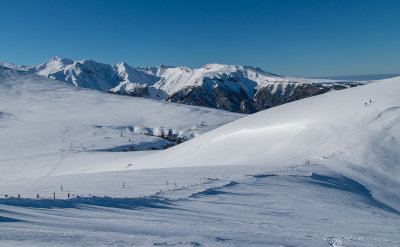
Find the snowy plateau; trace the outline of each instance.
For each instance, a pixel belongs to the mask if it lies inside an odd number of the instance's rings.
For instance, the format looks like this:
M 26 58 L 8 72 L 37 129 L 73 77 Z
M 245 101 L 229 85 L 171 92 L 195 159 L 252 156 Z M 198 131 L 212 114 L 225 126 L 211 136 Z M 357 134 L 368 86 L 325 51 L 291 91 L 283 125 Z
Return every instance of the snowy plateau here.
M 56 57 L 43 65 L 26 67 L 3 63 L 0 67 L 0 246 L 332 246 L 400 246 L 400 77 L 367 82 L 360 86 L 347 82 L 290 78 L 268 73 L 253 67 L 210 64 L 198 69 L 176 67 L 132 68 L 125 64 L 110 66 L 87 60 L 78 62 Z M 297 93 L 294 88 L 310 88 Z M 143 97 L 120 96 L 124 94 Z

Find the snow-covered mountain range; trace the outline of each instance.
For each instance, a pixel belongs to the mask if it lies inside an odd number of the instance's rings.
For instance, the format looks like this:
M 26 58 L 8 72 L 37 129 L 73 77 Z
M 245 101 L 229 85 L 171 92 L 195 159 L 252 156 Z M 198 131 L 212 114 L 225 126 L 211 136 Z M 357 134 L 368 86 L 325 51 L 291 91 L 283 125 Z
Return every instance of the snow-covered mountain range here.
M 19 66 L 7 63 L 0 64 L 9 68 L 26 71 L 61 81 L 65 81 L 78 87 L 88 88 L 117 94 L 144 97 L 149 97 L 154 99 L 199 106 L 203 106 L 227 110 L 232 112 L 251 113 L 300 99 L 324 93 L 332 89 L 342 89 L 361 84 L 345 81 L 339 81 L 288 77 L 266 72 L 257 67 L 213 64 L 209 64 L 197 69 L 185 67 L 174 67 L 161 65 L 156 67 L 142 67 L 134 68 L 125 63 L 120 63 L 116 65 L 108 65 L 89 60 L 73 61 L 67 58 L 55 57 L 47 62 L 36 66 Z

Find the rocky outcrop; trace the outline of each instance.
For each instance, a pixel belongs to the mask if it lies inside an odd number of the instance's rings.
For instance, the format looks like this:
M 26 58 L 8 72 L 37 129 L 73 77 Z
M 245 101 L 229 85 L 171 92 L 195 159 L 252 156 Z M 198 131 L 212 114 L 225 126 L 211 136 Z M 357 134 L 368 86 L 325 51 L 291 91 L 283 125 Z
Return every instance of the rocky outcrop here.
M 251 99 L 244 89 L 240 88 L 239 92 L 234 91 L 229 87 L 219 84 L 211 89 L 203 86 L 186 88 L 177 92 L 170 96 L 167 100 L 171 102 L 186 104 L 209 107 L 221 109 L 233 112 L 244 113 L 253 113 L 283 104 L 309 97 L 325 93 L 331 90 L 338 90 L 359 85 L 363 85 L 349 82 L 345 82 L 333 84 L 303 83 L 299 82 L 281 83 L 277 82 L 261 88 L 255 89 L 254 97 Z

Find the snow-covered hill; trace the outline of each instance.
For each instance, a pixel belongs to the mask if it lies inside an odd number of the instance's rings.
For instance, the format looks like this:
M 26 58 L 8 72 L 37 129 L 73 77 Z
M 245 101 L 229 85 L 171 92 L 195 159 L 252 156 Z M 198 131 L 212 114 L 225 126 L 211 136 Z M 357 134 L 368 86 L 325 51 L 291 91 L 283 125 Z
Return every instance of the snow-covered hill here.
M 216 129 L 186 143 L 150 156 L 135 160 L 136 168 L 157 166 L 157 160 L 163 160 L 163 166 L 185 166 L 248 165 L 259 165 L 264 167 L 285 166 L 293 166 L 306 163 L 320 163 L 349 176 L 367 186 L 374 195 L 396 208 L 400 211 L 400 139 L 400 77 L 396 77 L 369 84 L 364 86 L 345 90 L 332 92 L 266 110 L 238 120 Z
M 79 87 L 89 88 L 117 94 L 145 97 L 179 103 L 217 108 L 233 112 L 252 113 L 272 107 L 304 98 L 324 93 L 332 89 L 341 89 L 359 85 L 360 83 L 341 81 L 295 78 L 265 72 L 259 68 L 248 66 L 241 66 L 214 64 L 209 64 L 197 69 L 193 69 L 185 67 L 172 67 L 166 66 L 134 68 L 125 63 L 121 63 L 114 66 L 99 63 L 92 60 L 73 61 L 65 58 L 56 57 L 41 65 L 28 67 L 9 64 L 2 64 L 11 68 L 26 71 L 54 79 L 68 82 Z
M 55 163 L 60 168 L 74 162 L 80 163 L 74 159 L 91 157 L 106 156 L 102 159 L 105 163 L 123 156 L 114 153 L 124 151 L 137 151 L 166 148 L 199 135 L 244 115 L 213 109 L 182 105 L 142 98 L 123 97 L 91 90 L 74 87 L 64 82 L 59 82 L 33 74 L 0 67 L 0 177 L 6 177 L 14 175 L 23 177 L 29 174 L 51 174 Z M 93 166 L 95 171 L 103 171 L 100 163 L 96 162 Z M 89 169 L 82 164 L 72 169 L 85 170 Z M 22 164 L 28 164 L 27 168 L 23 168 Z M 16 167 L 12 172 L 9 167 Z

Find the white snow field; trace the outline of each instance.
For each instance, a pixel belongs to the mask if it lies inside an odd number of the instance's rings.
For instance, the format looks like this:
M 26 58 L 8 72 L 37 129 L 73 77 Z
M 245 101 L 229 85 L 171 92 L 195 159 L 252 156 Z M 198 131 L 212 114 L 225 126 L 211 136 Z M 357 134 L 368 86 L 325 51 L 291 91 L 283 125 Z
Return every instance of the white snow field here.
M 0 178 L 30 177 L 34 176 L 55 175 L 81 171 L 92 172 L 121 169 L 129 163 L 133 156 L 144 154 L 140 152 L 119 153 L 122 151 L 162 149 L 164 145 L 174 145 L 174 139 L 189 139 L 231 121 L 238 119 L 244 115 L 231 113 L 212 109 L 175 104 L 148 99 L 117 96 L 92 90 L 74 87 L 66 83 L 23 72 L 0 68 Z M 81 164 L 93 164 L 93 166 L 87 166 Z
M 10 70 L 2 70 L 0 77 L 0 170 L 0 246 L 282 246 L 400 246 L 400 77 L 379 81 L 360 87 L 336 91 L 276 107 L 236 120 L 243 116 L 215 110 L 107 94 L 68 86 L 64 83 Z M 164 129 L 178 131 L 192 139 L 162 151 L 110 152 L 109 148 L 124 146 L 127 138 L 134 139 L 136 126 L 154 131 Z M 138 149 L 147 139 L 140 139 L 137 144 Z

